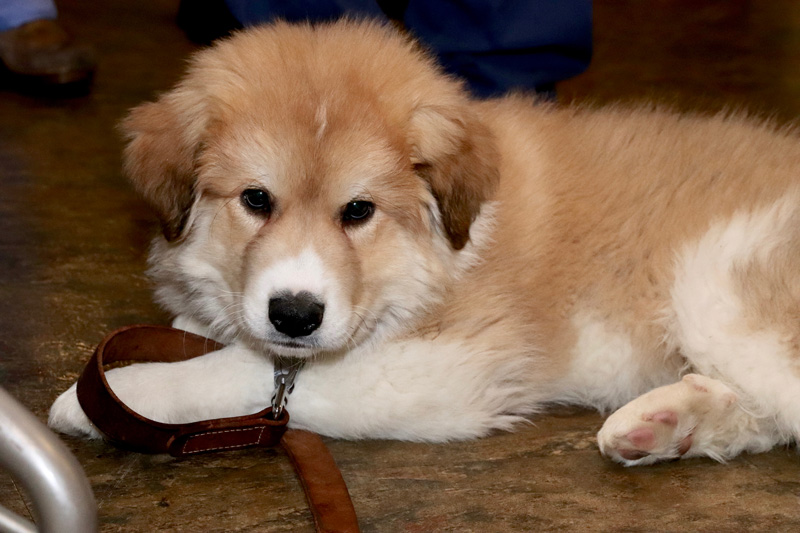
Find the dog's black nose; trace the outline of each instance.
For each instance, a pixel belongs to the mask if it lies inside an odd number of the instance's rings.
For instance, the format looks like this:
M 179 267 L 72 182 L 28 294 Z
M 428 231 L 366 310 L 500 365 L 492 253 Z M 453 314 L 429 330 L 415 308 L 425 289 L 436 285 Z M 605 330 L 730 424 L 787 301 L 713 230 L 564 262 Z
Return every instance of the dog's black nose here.
M 315 299 L 312 294 L 306 291 L 295 294 L 284 293 L 270 299 L 268 309 L 269 319 L 274 326 L 276 330 L 292 338 L 308 336 L 320 326 L 323 320 L 324 306 Z

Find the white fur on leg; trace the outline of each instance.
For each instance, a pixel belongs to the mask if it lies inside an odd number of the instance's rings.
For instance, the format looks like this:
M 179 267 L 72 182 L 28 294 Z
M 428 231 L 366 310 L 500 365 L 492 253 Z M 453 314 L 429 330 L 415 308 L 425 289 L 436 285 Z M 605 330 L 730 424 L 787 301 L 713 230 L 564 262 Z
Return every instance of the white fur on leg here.
M 287 405 L 294 426 L 341 438 L 385 438 L 422 441 L 442 441 L 481 437 L 496 429 L 507 429 L 524 420 L 521 415 L 533 413 L 551 393 L 544 387 L 530 387 L 530 359 L 438 337 L 434 340 L 413 339 L 360 348 L 335 361 L 319 360 L 307 365 L 298 375 L 296 388 Z
M 183 362 L 137 364 L 108 371 L 106 376 L 113 391 L 127 406 L 146 417 L 163 423 L 184 423 L 213 418 L 246 415 L 268 407 L 273 386 L 272 365 L 268 358 L 237 345 L 232 346 Z M 49 423 L 51 428 L 71 435 L 99 437 L 80 407 L 75 384 L 57 399 L 50 410 Z
M 51 407 L 49 414 L 48 424 L 51 429 L 66 434 L 93 439 L 98 439 L 102 437 L 82 410 L 77 397 L 77 383 L 74 383 L 71 387 L 61 394 L 55 401 Z
M 652 390 L 622 407 L 608 418 L 597 436 L 601 453 L 628 466 L 650 464 L 660 461 L 684 457 L 708 456 L 719 461 L 724 461 L 744 451 L 767 451 L 779 441 L 777 435 L 766 421 L 760 421 L 740 408 L 736 394 L 720 381 L 691 373 L 679 382 Z
M 768 323 L 758 326 L 750 321 L 733 272 L 753 260 L 766 261 L 774 251 L 790 245 L 796 219 L 797 196 L 792 193 L 767 208 L 752 212 L 740 212 L 730 219 L 715 224 L 695 243 L 685 246 L 679 257 L 672 294 L 672 334 L 693 369 L 698 372 L 724 381 L 738 394 L 742 405 L 766 424 L 768 420 L 775 420 L 785 441 L 800 435 L 800 379 L 796 373 L 794 348 L 791 336 L 772 329 Z
M 294 391 L 289 398 L 290 425 L 341 438 L 389 438 L 436 441 L 479 437 L 497 429 L 508 429 L 523 419 L 521 415 L 532 413 L 553 393 L 544 387 L 530 387 L 530 359 L 440 338 L 436 340 L 410 340 L 385 344 L 377 347 L 362 347 L 339 358 L 322 359 L 311 362 L 299 373 Z M 212 418 L 242 415 L 258 411 L 267 406 L 273 390 L 272 363 L 268 358 L 238 346 L 232 346 L 185 362 L 139 364 L 112 370 L 106 374 L 112 389 L 129 407 L 149 418 L 166 423 L 183 423 Z M 74 386 L 58 399 L 51 409 L 50 426 L 69 434 L 97 436 L 79 407 Z

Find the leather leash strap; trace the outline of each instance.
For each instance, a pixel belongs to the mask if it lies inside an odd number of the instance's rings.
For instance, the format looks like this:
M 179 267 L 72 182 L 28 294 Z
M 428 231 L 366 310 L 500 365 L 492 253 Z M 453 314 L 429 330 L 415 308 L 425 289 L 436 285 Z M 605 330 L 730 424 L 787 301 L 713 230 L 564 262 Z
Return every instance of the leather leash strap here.
M 317 434 L 301 430 L 287 429 L 289 416 L 285 409 L 278 421 L 271 419 L 271 407 L 251 415 L 201 421 L 187 424 L 167 424 L 148 419 L 130 409 L 112 391 L 105 377 L 105 369 L 116 364 L 150 362 L 176 362 L 191 359 L 222 348 L 221 344 L 209 339 L 169 327 L 145 325 L 124 327 L 111 333 L 100 343 L 78 380 L 77 392 L 80 405 L 93 424 L 111 442 L 120 447 L 142 453 L 168 453 L 178 458 L 199 453 L 257 446 L 267 447 L 282 446 L 289 457 L 302 484 L 318 532 L 359 532 L 355 511 L 342 476 L 326 446 Z

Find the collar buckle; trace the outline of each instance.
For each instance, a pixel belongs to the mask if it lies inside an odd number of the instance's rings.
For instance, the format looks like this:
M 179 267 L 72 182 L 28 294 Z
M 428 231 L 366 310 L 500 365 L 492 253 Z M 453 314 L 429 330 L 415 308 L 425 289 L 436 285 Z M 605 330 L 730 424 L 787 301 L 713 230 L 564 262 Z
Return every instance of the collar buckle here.
M 276 357 L 274 361 L 274 380 L 275 392 L 271 400 L 272 410 L 272 418 L 276 420 L 281 418 L 288 402 L 288 397 L 293 391 L 297 374 L 304 364 L 304 360 L 296 358 Z

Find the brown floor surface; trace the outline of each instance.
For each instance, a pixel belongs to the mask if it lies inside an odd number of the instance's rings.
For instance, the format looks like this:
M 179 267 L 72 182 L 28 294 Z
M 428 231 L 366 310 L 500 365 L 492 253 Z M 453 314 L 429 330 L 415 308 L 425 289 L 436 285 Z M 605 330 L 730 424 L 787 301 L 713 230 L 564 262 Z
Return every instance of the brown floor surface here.
M 60 3 L 66 25 L 100 51 L 100 67 L 92 95 L 69 101 L 35 99 L 0 90 L 0 383 L 43 419 L 53 398 L 73 381 L 94 346 L 107 330 L 131 323 L 163 323 L 168 319 L 151 301 L 149 284 L 143 273 L 148 237 L 156 230 L 151 215 L 120 177 L 120 141 L 113 128 L 126 109 L 168 87 L 177 77 L 192 46 L 174 24 L 176 0 L 90 2 L 65 0 Z M 593 437 L 602 420 L 598 414 L 564 409 L 536 419 L 535 424 L 474 442 L 438 445 L 391 442 L 329 442 L 348 483 L 364 532 L 476 531 L 800 531 L 800 461 L 793 449 L 737 458 L 726 465 L 700 459 L 626 470 L 599 457 Z M 789 121 L 800 115 L 800 5 L 791 1 L 699 0 L 596 1 L 596 52 L 591 71 L 561 87 L 564 101 L 637 101 L 652 97 L 684 109 L 707 111 L 733 104 Z M 65 439 L 85 468 L 97 495 L 102 531 L 311 531 L 310 516 L 291 468 L 280 452 L 248 451 L 182 459 L 126 453 L 102 444 Z M 0 503 L 24 514 L 25 502 L 10 479 L 0 472 Z

